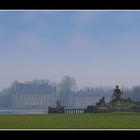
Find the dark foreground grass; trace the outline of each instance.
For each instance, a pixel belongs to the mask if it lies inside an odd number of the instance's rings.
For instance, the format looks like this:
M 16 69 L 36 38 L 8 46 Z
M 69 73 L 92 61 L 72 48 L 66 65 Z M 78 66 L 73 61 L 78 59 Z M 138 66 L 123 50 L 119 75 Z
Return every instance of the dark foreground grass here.
M 58 114 L 38 115 L 0 115 L 0 129 L 140 129 L 140 113 L 91 113 L 87 114 L 72 114 L 74 115 L 66 114 L 68 115 L 62 114 Z

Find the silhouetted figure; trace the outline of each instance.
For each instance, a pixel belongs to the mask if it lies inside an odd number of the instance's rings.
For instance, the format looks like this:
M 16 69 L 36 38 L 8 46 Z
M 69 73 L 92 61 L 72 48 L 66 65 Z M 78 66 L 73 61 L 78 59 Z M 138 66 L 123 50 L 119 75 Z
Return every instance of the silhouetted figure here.
M 103 97 L 98 101 L 100 102 L 96 103 L 96 106 L 101 107 L 99 106 L 104 106 L 105 104 L 105 97 Z
M 61 106 L 61 101 L 57 100 L 57 106 L 55 107 L 48 107 L 48 113 L 64 113 L 64 108 L 65 107 Z
M 113 100 L 117 101 L 121 100 L 123 93 L 124 92 L 120 90 L 118 85 L 116 85 L 116 90 L 115 88 L 113 94 L 112 98 L 115 98 Z

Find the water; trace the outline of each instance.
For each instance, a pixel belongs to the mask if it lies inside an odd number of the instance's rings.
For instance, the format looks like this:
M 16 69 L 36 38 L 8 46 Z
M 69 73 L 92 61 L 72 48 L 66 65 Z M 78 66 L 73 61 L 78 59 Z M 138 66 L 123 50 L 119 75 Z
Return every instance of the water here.
M 42 110 L 31 110 L 17 109 L 19 110 L 11 109 L 3 109 L 5 110 L 0 110 L 0 114 L 48 114 L 48 111 Z

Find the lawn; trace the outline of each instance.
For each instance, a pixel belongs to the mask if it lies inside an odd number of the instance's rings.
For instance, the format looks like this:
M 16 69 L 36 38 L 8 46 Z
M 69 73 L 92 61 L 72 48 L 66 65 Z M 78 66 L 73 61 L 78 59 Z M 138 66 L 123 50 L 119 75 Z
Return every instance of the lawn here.
M 0 129 L 140 129 L 140 113 L 121 113 L 118 112 L 114 113 L 97 113 L 77 114 L 50 114 L 44 115 L 46 114 L 40 115 L 0 115 Z

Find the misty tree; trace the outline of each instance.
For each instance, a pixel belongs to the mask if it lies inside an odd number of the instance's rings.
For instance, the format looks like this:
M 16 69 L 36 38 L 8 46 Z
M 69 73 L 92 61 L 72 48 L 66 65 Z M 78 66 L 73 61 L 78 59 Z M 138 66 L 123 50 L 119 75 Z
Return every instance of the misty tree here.
M 11 93 L 10 95 L 11 89 L 9 88 L 5 89 L 3 89 L 0 93 L 0 107 L 10 107 L 11 105 Z
M 64 106 L 68 107 L 70 104 L 69 105 L 70 98 L 76 87 L 75 79 L 71 77 L 67 76 L 65 76 L 58 85 L 59 90 L 58 93 L 59 93 L 58 96 L 58 100 L 60 100 Z
M 17 92 L 18 87 L 19 89 L 19 84 L 20 84 L 16 79 L 11 85 L 11 91 L 13 92 Z
M 134 86 L 131 91 L 132 97 L 132 99 L 136 101 L 140 101 L 140 86 Z

